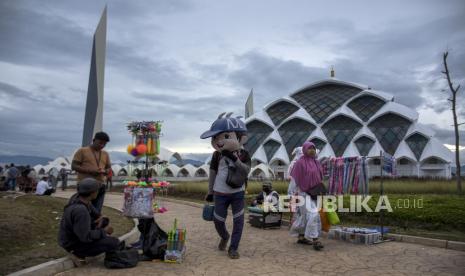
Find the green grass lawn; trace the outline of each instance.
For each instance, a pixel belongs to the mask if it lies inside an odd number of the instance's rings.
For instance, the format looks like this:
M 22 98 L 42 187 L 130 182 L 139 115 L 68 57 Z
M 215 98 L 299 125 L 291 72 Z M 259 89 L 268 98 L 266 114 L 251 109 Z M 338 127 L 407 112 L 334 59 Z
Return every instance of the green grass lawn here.
M 65 256 L 66 252 L 58 245 L 57 240 L 59 224 L 63 211 L 63 207 L 68 201 L 64 199 L 51 197 L 41 197 L 33 195 L 22 196 L 14 200 L 9 198 L 5 198 L 1 197 L 5 193 L 0 193 L 0 275 L 4 275 L 16 271 L 58 258 Z M 111 208 L 104 207 L 103 213 L 110 218 L 111 223 L 115 231 L 114 235 L 117 237 L 129 232 L 134 226 L 133 221 L 121 215 L 121 213 Z

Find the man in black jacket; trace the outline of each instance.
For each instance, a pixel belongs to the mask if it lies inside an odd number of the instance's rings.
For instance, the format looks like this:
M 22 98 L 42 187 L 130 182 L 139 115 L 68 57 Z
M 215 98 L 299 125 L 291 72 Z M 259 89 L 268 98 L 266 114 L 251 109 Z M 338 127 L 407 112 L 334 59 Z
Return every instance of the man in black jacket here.
M 72 196 L 69 202 L 65 207 L 63 216 L 60 224 L 59 237 L 59 245 L 72 254 L 77 258 L 82 259 L 89 256 L 95 256 L 102 253 L 114 251 L 118 249 L 120 243 L 118 239 L 110 236 L 113 232 L 113 228 L 109 224 L 108 218 L 101 216 L 92 205 L 91 201 L 96 198 L 99 190 L 99 184 L 94 178 L 86 178 L 79 182 L 78 189 L 78 193 Z M 74 258 L 73 260 L 77 266 L 83 261 L 81 259 L 78 264 Z

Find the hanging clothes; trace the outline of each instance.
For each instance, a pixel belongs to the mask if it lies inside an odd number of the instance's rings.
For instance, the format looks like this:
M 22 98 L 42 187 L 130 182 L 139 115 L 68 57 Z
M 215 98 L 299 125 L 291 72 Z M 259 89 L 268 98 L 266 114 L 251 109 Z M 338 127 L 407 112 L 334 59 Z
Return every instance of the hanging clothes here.
M 366 157 L 338 157 L 336 158 L 331 158 L 328 163 L 328 190 L 329 194 L 368 194 L 368 178 L 367 161 Z

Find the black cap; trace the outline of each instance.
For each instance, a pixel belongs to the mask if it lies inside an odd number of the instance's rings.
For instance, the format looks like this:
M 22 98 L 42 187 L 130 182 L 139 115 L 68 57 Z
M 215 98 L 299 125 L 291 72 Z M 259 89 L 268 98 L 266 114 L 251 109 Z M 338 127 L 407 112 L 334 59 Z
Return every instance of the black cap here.
M 95 191 L 98 191 L 99 187 L 99 182 L 96 180 L 92 178 L 86 178 L 78 182 L 78 185 L 77 190 L 79 194 L 89 194 Z
M 96 139 L 108 142 L 110 141 L 110 139 L 107 133 L 103 132 L 97 132 L 94 137 L 94 139 Z

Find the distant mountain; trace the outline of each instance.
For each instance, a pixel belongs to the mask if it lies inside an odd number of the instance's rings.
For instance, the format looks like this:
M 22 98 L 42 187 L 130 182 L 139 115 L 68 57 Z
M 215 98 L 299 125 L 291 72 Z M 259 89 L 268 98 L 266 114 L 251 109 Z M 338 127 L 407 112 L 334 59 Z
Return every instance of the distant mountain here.
M 203 163 L 205 163 L 205 160 L 211 156 L 213 154 L 211 153 L 183 153 L 181 155 L 183 159 L 190 159 L 200 161 Z
M 176 165 L 180 167 L 184 166 L 185 165 L 190 164 L 196 167 L 199 167 L 203 165 L 204 163 L 205 162 L 201 161 L 190 159 L 183 159 L 182 161 L 176 160 L 172 162 L 171 163 Z
M 123 165 L 127 164 L 127 161 L 130 160 L 134 160 L 134 158 L 135 157 L 131 156 L 125 152 L 113 151 L 109 151 L 110 157 L 112 164 L 118 164 Z
M 0 155 L 0 164 L 8 164 L 13 163 L 16 165 L 29 165 L 34 166 L 39 164 L 42 165 L 46 165 L 51 161 L 53 161 L 53 159 L 46 157 L 33 156 L 13 155 Z

